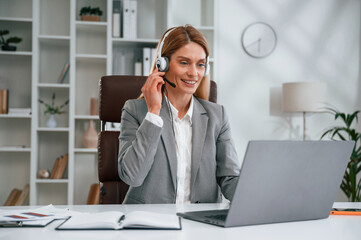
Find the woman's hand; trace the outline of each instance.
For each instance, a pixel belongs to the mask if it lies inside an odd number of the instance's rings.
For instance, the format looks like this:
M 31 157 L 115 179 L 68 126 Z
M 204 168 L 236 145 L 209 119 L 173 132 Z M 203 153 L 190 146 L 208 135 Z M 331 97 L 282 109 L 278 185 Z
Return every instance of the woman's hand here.
M 161 89 L 164 82 L 162 76 L 165 75 L 165 72 L 159 72 L 157 68 L 156 68 L 153 73 L 150 74 L 144 85 L 141 90 L 147 103 L 148 111 L 157 115 L 159 115 L 161 107 L 162 101 L 162 93 Z

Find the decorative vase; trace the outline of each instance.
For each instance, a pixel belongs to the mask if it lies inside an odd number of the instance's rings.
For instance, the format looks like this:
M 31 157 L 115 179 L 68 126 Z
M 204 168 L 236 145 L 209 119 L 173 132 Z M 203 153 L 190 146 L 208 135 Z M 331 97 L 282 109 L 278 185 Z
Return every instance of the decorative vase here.
M 99 115 L 99 109 L 98 98 L 91 98 L 90 101 L 90 115 Z
M 55 115 L 53 114 L 51 114 L 46 122 L 46 127 L 51 128 L 56 128 L 58 124 L 55 118 Z
M 83 137 L 82 141 L 85 148 L 97 148 L 98 140 L 98 134 L 96 130 L 95 129 L 93 120 L 89 120 L 89 124 L 88 128 L 85 132 L 83 136 Z

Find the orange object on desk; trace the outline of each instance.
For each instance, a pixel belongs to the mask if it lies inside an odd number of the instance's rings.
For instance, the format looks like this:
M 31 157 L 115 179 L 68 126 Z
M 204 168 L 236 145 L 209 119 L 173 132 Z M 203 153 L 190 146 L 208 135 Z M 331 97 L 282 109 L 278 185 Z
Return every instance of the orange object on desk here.
M 361 211 L 332 211 L 331 210 L 330 215 L 352 215 L 361 216 Z

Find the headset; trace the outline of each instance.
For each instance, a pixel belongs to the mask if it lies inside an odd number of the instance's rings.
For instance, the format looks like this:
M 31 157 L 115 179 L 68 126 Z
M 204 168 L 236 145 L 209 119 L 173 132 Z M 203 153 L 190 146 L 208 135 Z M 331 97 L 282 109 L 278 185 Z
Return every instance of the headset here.
M 166 57 L 162 57 L 161 55 L 164 42 L 166 38 L 172 31 L 176 29 L 177 28 L 172 28 L 174 29 L 169 30 L 164 36 L 159 46 L 158 52 L 158 56 L 156 60 L 156 66 L 159 70 L 160 72 L 164 72 L 168 71 L 169 67 L 169 59 Z M 208 55 L 205 65 L 205 71 L 204 76 L 208 76 L 209 72 L 210 72 L 209 57 Z M 164 77 L 163 77 L 171 86 L 175 88 L 177 86 Z

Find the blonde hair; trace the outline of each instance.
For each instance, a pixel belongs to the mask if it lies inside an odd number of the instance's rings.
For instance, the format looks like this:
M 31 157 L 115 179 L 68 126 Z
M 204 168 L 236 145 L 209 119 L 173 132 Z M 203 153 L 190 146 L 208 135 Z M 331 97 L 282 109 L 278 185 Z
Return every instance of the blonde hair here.
M 155 70 L 156 66 L 156 60 L 158 55 L 160 44 L 164 38 L 165 34 L 171 30 L 172 30 L 166 38 L 163 45 L 161 55 L 163 57 L 167 57 L 170 62 L 171 57 L 176 51 L 190 42 L 194 42 L 200 45 L 204 50 L 206 54 L 206 59 L 209 55 L 209 51 L 208 44 L 206 39 L 202 33 L 192 26 L 188 24 L 184 26 L 180 26 L 168 29 L 163 35 L 161 39 L 158 43 L 156 50 L 156 54 L 152 61 L 151 73 Z M 209 76 L 204 76 L 194 95 L 195 96 L 202 99 L 207 100 L 209 99 L 210 89 L 210 81 Z M 143 94 L 141 94 L 139 98 L 143 98 Z

